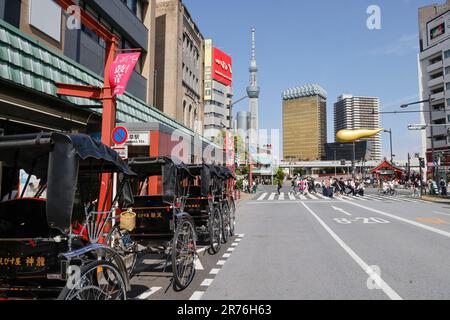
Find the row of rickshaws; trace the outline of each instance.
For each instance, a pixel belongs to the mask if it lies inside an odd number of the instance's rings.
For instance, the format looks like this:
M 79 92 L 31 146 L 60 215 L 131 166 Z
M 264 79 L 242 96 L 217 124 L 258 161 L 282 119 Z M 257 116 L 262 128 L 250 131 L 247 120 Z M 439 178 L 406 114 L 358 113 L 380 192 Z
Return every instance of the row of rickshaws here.
M 217 253 L 235 232 L 234 175 L 229 168 L 212 165 L 187 165 L 168 157 L 136 158 L 124 162 L 116 152 L 86 135 L 74 135 L 58 133 L 42 133 L 0 137 L 0 152 L 2 191 L 0 202 L 0 299 L 26 299 L 55 298 L 67 300 L 124 300 L 131 289 L 130 281 L 142 256 L 148 254 L 160 254 L 166 258 L 165 266 L 171 265 L 174 290 L 182 290 L 189 286 L 195 275 L 195 262 L 198 257 L 197 248 L 198 241 L 208 246 L 211 255 Z M 38 185 L 30 182 L 31 176 L 38 180 Z

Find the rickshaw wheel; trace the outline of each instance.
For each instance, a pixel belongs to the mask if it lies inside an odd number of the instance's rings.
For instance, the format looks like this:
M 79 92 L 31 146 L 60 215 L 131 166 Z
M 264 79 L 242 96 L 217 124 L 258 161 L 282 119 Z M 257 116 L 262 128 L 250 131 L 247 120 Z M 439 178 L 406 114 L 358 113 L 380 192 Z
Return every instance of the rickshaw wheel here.
M 195 273 L 195 260 L 197 255 L 196 248 L 196 236 L 193 223 L 186 219 L 182 219 L 180 223 L 178 224 L 173 241 L 172 254 L 172 264 L 174 284 L 174 288 L 181 291 L 187 288 L 193 280 Z
M 58 300 L 126 300 L 127 298 L 125 283 L 123 276 L 116 265 L 107 261 L 97 260 L 81 268 L 81 271 L 77 279 L 69 279 L 63 290 L 59 295 Z
M 137 263 L 138 256 L 136 248 L 136 244 L 134 242 L 131 248 L 127 249 L 123 241 L 123 235 L 118 226 L 115 226 L 108 235 L 106 243 L 118 253 L 122 258 L 125 264 L 128 274 L 130 278 L 134 275 L 135 268 Z M 127 231 L 123 231 L 127 233 Z
M 230 224 L 231 220 L 230 215 L 230 211 L 229 207 L 227 203 L 224 203 L 222 207 L 222 234 L 223 242 L 226 243 L 227 243 L 229 239 L 230 229 Z
M 221 224 L 222 222 L 219 209 L 215 208 L 211 214 L 210 220 L 209 223 L 210 224 L 209 228 L 211 251 L 212 249 L 213 254 L 217 254 L 220 251 L 222 242 L 222 226 Z
M 236 208 L 235 204 L 234 199 L 231 199 L 230 202 L 230 224 L 229 228 L 230 236 L 234 236 L 235 234 L 236 216 Z

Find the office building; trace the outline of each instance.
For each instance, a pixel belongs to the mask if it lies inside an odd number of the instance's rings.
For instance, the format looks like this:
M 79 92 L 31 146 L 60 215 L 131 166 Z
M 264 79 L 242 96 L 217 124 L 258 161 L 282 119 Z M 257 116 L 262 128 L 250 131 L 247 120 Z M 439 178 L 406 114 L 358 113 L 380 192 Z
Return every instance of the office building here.
M 322 160 L 326 157 L 325 150 L 325 145 L 327 142 L 327 93 L 322 87 L 316 84 L 311 84 L 303 86 L 289 89 L 285 91 L 282 96 L 283 102 L 283 131 L 284 161 L 301 161 Z
M 372 97 L 354 96 L 350 94 L 344 94 L 339 97 L 337 102 L 334 105 L 334 125 L 335 135 L 338 131 L 346 129 L 350 130 L 361 129 L 376 129 L 380 128 L 380 104 L 378 98 Z M 368 151 L 365 160 L 372 161 L 382 161 L 381 138 L 380 134 L 375 136 L 367 139 L 366 138 Z
M 434 155 L 442 154 L 444 156 L 441 160 L 442 165 L 448 165 L 450 162 L 450 139 L 447 130 L 446 124 L 450 124 L 450 0 L 442 4 L 433 4 L 419 9 L 419 36 L 420 40 L 419 71 L 420 100 L 427 100 L 431 99 L 431 107 L 432 115 L 429 114 L 430 106 L 428 102 L 421 104 L 421 122 L 426 124 L 443 125 L 438 127 L 429 127 L 423 131 L 422 137 L 423 155 L 426 155 L 427 163 L 433 163 L 432 149 L 434 149 Z M 430 171 L 433 166 L 429 166 Z
M 232 84 L 232 58 L 227 54 L 213 45 L 212 39 L 207 39 L 204 46 L 205 58 L 204 67 L 205 71 L 204 100 L 204 136 L 210 140 L 214 140 L 219 137 L 221 132 L 225 130 L 230 130 L 232 126 L 231 121 L 231 100 L 233 95 Z
M 156 61 L 155 65 L 156 91 L 156 107 L 163 112 L 198 133 L 203 135 L 204 103 L 203 99 L 204 89 L 204 69 L 203 65 L 204 57 L 204 38 L 185 5 L 179 0 L 156 0 Z

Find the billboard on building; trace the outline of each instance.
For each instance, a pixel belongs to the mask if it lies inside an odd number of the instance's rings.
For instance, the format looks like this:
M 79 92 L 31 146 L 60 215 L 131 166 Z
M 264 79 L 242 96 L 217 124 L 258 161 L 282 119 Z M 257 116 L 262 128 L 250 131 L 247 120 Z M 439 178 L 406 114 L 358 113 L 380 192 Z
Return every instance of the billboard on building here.
M 204 83 L 205 81 L 204 90 L 204 100 L 207 101 L 212 100 L 212 78 L 213 56 L 213 44 L 211 39 L 207 39 L 206 41 L 205 39 L 205 68 Z
M 427 42 L 423 45 L 425 50 L 426 49 L 448 38 L 450 34 L 449 30 L 450 28 L 450 12 L 447 12 L 432 20 L 427 23 L 427 34 L 424 38 Z
M 228 55 L 222 51 L 216 48 L 213 48 L 213 60 L 212 75 L 213 79 L 227 86 L 231 86 L 232 82 L 232 58 Z

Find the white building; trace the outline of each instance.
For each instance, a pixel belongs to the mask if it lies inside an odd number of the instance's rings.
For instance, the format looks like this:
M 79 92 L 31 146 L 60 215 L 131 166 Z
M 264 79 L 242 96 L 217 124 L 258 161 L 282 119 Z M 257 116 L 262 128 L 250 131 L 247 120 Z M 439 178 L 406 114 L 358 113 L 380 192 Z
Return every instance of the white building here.
M 334 105 L 334 124 L 335 134 L 341 130 L 347 129 L 351 130 L 358 129 L 376 129 L 380 128 L 380 103 L 379 98 L 373 97 L 354 96 L 350 94 L 344 94 L 339 97 L 337 102 Z M 366 160 L 371 161 L 382 161 L 381 138 L 380 134 L 375 136 L 364 140 L 368 140 L 368 150 Z
M 210 38 L 205 41 L 205 88 L 204 99 L 205 103 L 204 112 L 204 136 L 212 141 L 219 136 L 222 131 L 231 129 L 232 126 L 230 110 L 231 100 L 233 96 L 232 83 L 232 61 L 231 57 L 213 46 L 213 42 Z
M 450 1 L 444 4 L 434 4 L 419 9 L 420 48 L 419 61 L 419 76 L 420 100 L 427 100 L 431 99 L 431 120 L 429 115 L 430 107 L 430 103 L 426 102 L 421 105 L 422 114 L 421 115 L 422 123 L 431 124 L 450 124 L 450 14 Z M 432 147 L 435 151 L 435 154 L 440 153 L 450 156 L 450 141 L 446 126 L 440 127 L 430 127 L 425 131 L 423 131 L 422 139 L 423 153 L 427 155 L 427 163 L 433 162 Z

